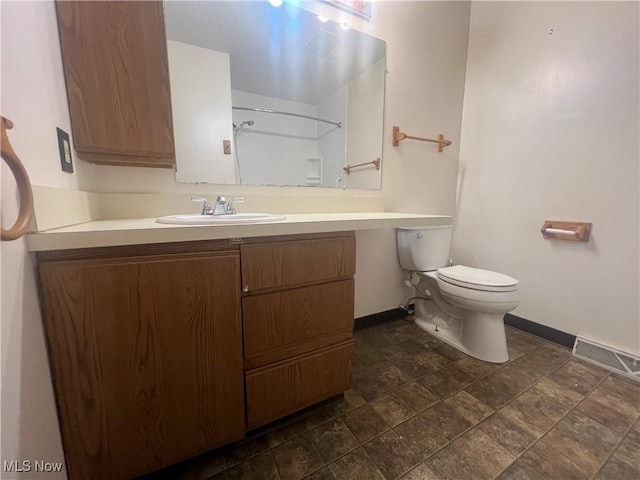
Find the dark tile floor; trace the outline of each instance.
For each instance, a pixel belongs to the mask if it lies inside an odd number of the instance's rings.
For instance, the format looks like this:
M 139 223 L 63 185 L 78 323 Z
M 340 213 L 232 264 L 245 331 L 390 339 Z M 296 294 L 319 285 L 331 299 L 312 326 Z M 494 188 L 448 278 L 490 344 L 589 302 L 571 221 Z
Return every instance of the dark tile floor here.
M 185 480 L 220 479 L 281 479 L 286 480 L 363 479 L 452 480 L 500 478 L 505 479 L 559 480 L 580 479 L 640 480 L 640 384 L 572 358 L 570 351 L 513 329 L 507 329 L 510 361 L 502 365 L 484 363 L 447 346 L 406 320 L 401 320 L 355 333 L 356 349 L 353 386 L 338 403 L 316 409 L 307 417 L 230 450 L 214 452 L 171 471 L 171 477 Z

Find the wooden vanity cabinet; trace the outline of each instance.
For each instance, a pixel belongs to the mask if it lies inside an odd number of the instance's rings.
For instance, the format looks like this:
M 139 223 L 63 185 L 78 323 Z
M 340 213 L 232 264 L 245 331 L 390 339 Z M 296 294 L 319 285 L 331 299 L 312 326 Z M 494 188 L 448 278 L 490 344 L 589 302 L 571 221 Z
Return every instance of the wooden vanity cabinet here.
M 243 296 L 242 300 L 244 332 L 247 429 L 251 430 L 342 392 L 350 387 L 352 376 L 355 251 L 355 238 L 353 232 L 306 236 L 296 239 L 260 239 L 245 242 L 241 247 Z
M 125 479 L 144 474 L 242 438 L 245 432 L 242 339 L 240 311 L 240 259 L 238 250 L 225 242 L 211 241 L 192 244 L 125 247 L 49 252 L 39 255 L 39 267 L 46 332 L 68 472 L 71 479 Z
M 43 252 L 37 253 L 45 329 L 68 472 L 71 479 L 130 479 L 243 438 L 246 432 L 341 393 L 350 386 L 352 374 L 355 253 L 354 232 L 245 239 L 204 241 Z
M 75 149 L 80 159 L 102 164 L 173 168 L 175 161 L 173 127 L 163 6 L 161 1 L 56 1 L 56 7 L 64 73 Z

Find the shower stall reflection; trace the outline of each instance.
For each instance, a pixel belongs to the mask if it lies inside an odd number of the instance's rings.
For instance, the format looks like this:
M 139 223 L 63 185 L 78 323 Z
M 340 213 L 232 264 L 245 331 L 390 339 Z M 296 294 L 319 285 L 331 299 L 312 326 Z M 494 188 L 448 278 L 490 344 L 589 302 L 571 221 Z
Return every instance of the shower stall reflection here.
M 339 114 L 344 114 L 345 105 L 344 100 L 335 103 L 342 106 L 341 111 L 326 111 L 326 118 L 319 116 L 319 106 L 252 94 L 246 92 L 232 91 L 234 131 L 234 142 L 236 146 L 236 170 L 241 173 L 236 176 L 238 183 L 250 184 L 324 186 L 334 186 L 345 160 L 345 139 L 342 118 Z

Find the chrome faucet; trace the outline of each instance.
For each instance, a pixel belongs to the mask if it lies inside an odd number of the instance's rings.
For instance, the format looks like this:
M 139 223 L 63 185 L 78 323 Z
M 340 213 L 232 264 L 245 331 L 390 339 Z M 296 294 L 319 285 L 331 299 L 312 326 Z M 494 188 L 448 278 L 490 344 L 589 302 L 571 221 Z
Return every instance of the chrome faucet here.
M 226 198 L 221 195 L 217 197 L 215 206 L 213 210 L 212 215 L 226 215 L 227 213 Z
M 244 198 L 235 198 L 228 202 L 224 196 L 218 196 L 214 208 L 205 198 L 199 197 L 192 197 L 190 200 L 202 202 L 202 215 L 231 215 L 236 214 L 235 204 L 244 202 Z

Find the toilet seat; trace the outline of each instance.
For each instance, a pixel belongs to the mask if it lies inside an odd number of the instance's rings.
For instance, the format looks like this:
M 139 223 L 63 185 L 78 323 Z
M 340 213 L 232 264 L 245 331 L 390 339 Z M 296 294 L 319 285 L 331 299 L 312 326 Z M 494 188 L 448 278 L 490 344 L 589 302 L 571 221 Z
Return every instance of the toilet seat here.
M 517 290 L 518 281 L 512 277 L 496 272 L 459 265 L 448 267 L 437 269 L 437 278 L 441 281 L 461 287 L 476 290 L 490 292 L 508 292 Z

